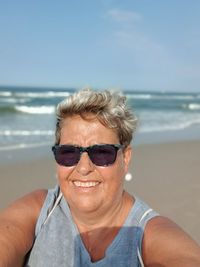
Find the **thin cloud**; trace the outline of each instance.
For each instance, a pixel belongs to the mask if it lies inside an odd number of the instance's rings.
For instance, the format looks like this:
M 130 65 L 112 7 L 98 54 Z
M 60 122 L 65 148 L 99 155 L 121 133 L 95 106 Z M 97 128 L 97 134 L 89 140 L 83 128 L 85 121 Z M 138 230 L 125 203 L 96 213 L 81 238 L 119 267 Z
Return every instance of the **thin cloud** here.
M 163 70 L 167 68 L 165 67 L 170 65 L 171 59 L 169 52 L 166 47 L 152 36 L 146 33 L 145 28 L 141 27 L 138 23 L 139 22 L 145 23 L 143 16 L 139 13 L 135 12 L 131 10 L 127 10 L 114 8 L 107 12 L 108 17 L 112 19 L 113 22 L 120 22 L 115 25 L 115 28 L 111 30 L 109 38 L 106 39 L 111 41 L 109 42 L 115 44 L 115 50 L 121 51 L 121 52 L 126 58 L 128 54 L 131 62 L 131 58 L 134 59 L 134 63 L 145 68 L 159 68 L 162 66 Z M 139 28 L 136 26 L 140 26 Z
M 142 16 L 138 13 L 132 11 L 122 10 L 115 8 L 108 11 L 108 16 L 113 20 L 119 22 L 131 22 L 140 21 L 142 18 Z
M 162 45 L 150 39 L 151 38 L 142 33 L 137 31 L 131 30 L 117 30 L 119 31 L 115 31 L 113 34 L 118 42 L 118 44 L 119 44 L 125 48 L 131 48 L 138 51 L 148 51 L 150 54 L 155 51 L 160 52 L 164 49 L 163 48 Z

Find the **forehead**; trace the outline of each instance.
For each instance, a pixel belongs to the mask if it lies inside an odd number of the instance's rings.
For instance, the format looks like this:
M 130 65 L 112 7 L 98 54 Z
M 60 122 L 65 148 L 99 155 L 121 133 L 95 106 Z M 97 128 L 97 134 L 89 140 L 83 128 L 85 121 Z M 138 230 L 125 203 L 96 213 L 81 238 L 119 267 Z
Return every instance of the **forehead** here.
M 82 117 L 78 115 L 74 115 L 74 116 L 64 119 L 63 124 L 62 122 L 61 135 L 60 142 L 61 144 L 68 143 L 80 145 L 91 145 L 97 143 L 119 143 L 119 141 L 118 137 L 116 133 L 113 129 L 108 128 L 101 123 L 97 118 L 93 118 L 90 116 L 83 118 Z

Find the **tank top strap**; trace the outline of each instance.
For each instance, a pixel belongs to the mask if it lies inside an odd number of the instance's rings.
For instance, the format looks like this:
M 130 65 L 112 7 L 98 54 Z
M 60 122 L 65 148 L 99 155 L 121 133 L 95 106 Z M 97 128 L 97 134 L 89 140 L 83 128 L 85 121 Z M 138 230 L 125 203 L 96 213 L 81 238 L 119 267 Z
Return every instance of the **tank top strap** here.
M 140 228 L 142 230 L 140 236 L 138 245 L 137 250 L 138 259 L 139 259 L 141 267 L 144 267 L 144 264 L 142 258 L 142 242 L 146 225 L 148 222 L 148 221 L 157 216 L 159 216 L 159 214 L 147 205 L 147 204 L 137 197 L 135 197 L 135 201 L 134 206 L 131 212 L 131 219 L 130 217 L 132 224 L 133 225 Z
M 51 189 L 49 189 L 45 200 L 41 210 L 36 224 L 35 233 L 35 237 L 37 237 L 37 236 L 41 230 L 41 229 L 43 226 L 45 224 L 52 213 L 54 209 L 58 204 L 61 198 L 61 194 L 60 189 L 58 185 L 56 185 L 55 188 Z

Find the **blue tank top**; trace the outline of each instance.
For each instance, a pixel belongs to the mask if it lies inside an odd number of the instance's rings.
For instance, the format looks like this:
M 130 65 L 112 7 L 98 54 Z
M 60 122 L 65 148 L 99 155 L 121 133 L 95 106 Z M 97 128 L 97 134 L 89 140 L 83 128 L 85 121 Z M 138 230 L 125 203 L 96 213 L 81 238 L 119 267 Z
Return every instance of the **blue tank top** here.
M 32 248 L 27 258 L 26 264 L 23 266 L 30 267 L 114 267 L 138 267 L 143 266 L 140 260 L 142 239 L 145 226 L 150 219 L 158 215 L 159 214 L 149 208 L 150 207 L 138 198 L 136 198 L 135 202 L 128 215 L 123 226 L 122 226 L 114 239 L 107 249 L 104 258 L 96 262 L 92 262 L 90 256 L 83 243 L 78 230 L 73 221 L 69 206 L 62 195 L 58 186 L 55 189 L 49 190 L 36 225 L 35 236 L 35 240 Z

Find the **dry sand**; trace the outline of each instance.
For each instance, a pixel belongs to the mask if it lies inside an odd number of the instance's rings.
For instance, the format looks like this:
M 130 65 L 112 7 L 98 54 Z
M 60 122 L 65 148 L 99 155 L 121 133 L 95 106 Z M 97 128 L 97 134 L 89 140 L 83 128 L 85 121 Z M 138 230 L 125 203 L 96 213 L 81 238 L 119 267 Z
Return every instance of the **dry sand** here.
M 200 244 L 200 232 L 199 228 L 200 222 L 200 141 L 189 141 L 182 142 L 159 144 L 141 145 L 134 148 L 133 153 L 133 159 L 130 168 L 133 178 L 130 182 L 126 182 L 125 187 L 131 193 L 136 195 L 141 198 L 161 214 L 169 217 L 176 222 Z M 54 158 L 45 156 L 38 159 L 19 160 L 15 163 L 4 164 L 0 164 L 0 210 L 12 201 L 22 195 L 37 188 L 51 188 L 56 184 Z
M 128 191 L 129 191 L 143 199 L 153 208 L 161 214 L 170 218 L 176 222 L 200 244 L 200 232 L 199 228 L 200 224 L 200 141 L 191 141 L 188 142 L 160 144 L 146 145 L 142 145 L 135 149 L 131 169 L 133 176 L 132 182 L 127 185 Z

